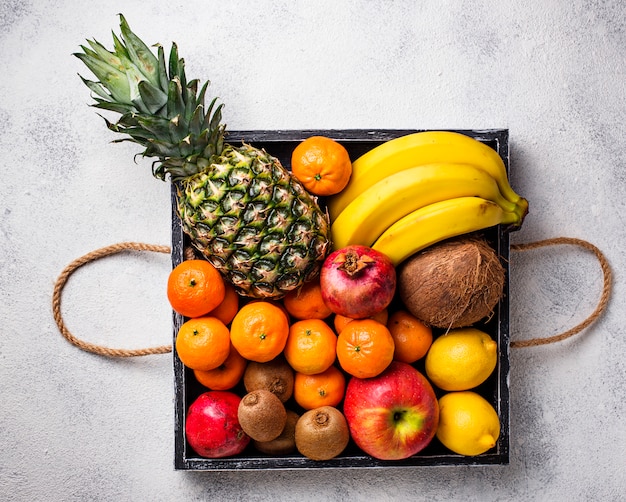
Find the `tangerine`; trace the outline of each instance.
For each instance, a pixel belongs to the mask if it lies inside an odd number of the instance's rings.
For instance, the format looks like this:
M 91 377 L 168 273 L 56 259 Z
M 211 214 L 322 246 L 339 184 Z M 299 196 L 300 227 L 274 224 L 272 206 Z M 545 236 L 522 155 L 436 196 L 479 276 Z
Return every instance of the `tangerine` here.
M 284 307 L 292 317 L 299 320 L 308 319 L 325 319 L 333 313 L 325 303 L 322 296 L 319 280 L 305 282 L 302 287 L 291 291 L 287 293 L 283 300 Z
M 288 337 L 289 329 L 288 317 L 281 308 L 267 301 L 254 301 L 243 306 L 236 314 L 231 324 L 230 336 L 233 346 L 246 359 L 257 362 L 266 362 L 272 360 L 282 352 Z
M 229 355 L 223 363 L 217 367 L 211 370 L 194 370 L 194 375 L 200 384 L 212 390 L 229 390 L 236 386 L 243 376 L 248 362 L 231 344 Z
M 349 181 L 352 173 L 352 164 L 348 153 L 345 147 L 339 143 L 325 136 L 312 136 L 301 142 L 292 152 L 291 167 L 293 174 L 304 186 L 309 192 L 315 195 L 326 196 L 336 194 L 345 188 Z
M 215 308 L 225 299 L 225 284 L 223 278 L 214 266 L 206 260 L 202 259 L 184 260 L 169 273 L 167 284 L 167 296 L 173 310 L 186 317 L 191 318 L 203 316 Z
M 219 318 L 226 325 L 230 324 L 239 309 L 240 298 L 234 287 L 229 283 L 225 283 L 225 295 L 223 300 L 217 307 L 210 311 L 208 315 Z
M 332 328 L 321 319 L 308 319 L 298 321 L 292 324 L 289 329 L 289 334 L 283 352 L 288 363 L 295 371 L 309 375 L 323 372 L 335 362 L 337 338 Z
M 230 336 L 229 331 L 222 321 L 214 317 L 199 317 L 190 319 L 181 325 L 177 333 L 175 345 L 178 356 L 183 364 L 191 369 L 207 371 L 219 367 L 228 358 L 230 351 Z
M 346 324 L 355 319 L 347 317 L 340 314 L 336 314 L 334 318 L 334 326 L 337 333 L 339 333 L 342 331 Z M 369 318 L 378 321 L 383 324 L 387 323 L 389 315 L 386 308 Z
M 306 410 L 314 409 L 323 406 L 337 406 L 342 400 L 345 393 L 346 383 L 346 379 L 342 371 L 333 365 L 323 372 L 312 375 L 307 375 L 302 373 L 296 372 L 294 382 L 294 398 L 299 405 Z
M 268 303 L 277 307 L 284 313 L 288 320 L 290 315 L 283 303 L 282 300 L 270 299 L 259 299 L 253 298 L 255 299 L 251 299 L 246 303 L 264 302 Z
M 368 378 L 377 376 L 393 361 L 394 347 L 393 337 L 385 325 L 373 319 L 357 319 L 348 323 L 340 333 L 337 340 L 337 357 L 343 370 L 353 376 L 360 378 Z
M 432 328 L 427 325 L 422 321 L 405 310 L 399 310 L 392 313 L 388 318 L 387 326 L 394 340 L 395 349 L 394 354 L 394 360 L 405 362 L 410 364 L 424 357 L 427 353 L 433 341 L 433 337 Z

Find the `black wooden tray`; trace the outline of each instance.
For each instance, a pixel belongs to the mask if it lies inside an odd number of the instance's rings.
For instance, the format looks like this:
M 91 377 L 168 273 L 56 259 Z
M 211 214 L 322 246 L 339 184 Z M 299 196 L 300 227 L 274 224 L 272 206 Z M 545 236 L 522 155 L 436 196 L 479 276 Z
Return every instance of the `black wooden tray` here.
M 486 236 L 498 253 L 506 270 L 506 280 L 503 298 L 498 305 L 494 316 L 486 323 L 478 327 L 489 333 L 499 343 L 498 363 L 495 371 L 487 381 L 475 390 L 485 397 L 495 408 L 500 419 L 501 431 L 497 444 L 492 450 L 474 457 L 466 457 L 452 453 L 440 444 L 436 438 L 423 450 L 416 455 L 402 461 L 381 461 L 366 455 L 351 442 L 341 456 L 328 461 L 313 461 L 297 453 L 287 456 L 273 457 L 259 453 L 250 445 L 241 455 L 220 459 L 208 459 L 198 456 L 189 446 L 185 437 L 185 422 L 187 409 L 199 394 L 208 390 L 196 381 L 192 371 L 185 367 L 173 350 L 175 405 L 175 456 L 174 467 L 178 470 L 209 470 L 220 471 L 286 469 L 369 468 L 509 464 L 509 389 L 508 385 L 509 365 L 509 235 L 504 229 L 497 227 L 486 232 Z M 273 131 L 230 131 L 227 140 L 232 144 L 245 142 L 265 149 L 280 160 L 286 168 L 290 168 L 291 153 L 297 144 L 308 137 L 315 135 L 327 136 L 343 144 L 353 160 L 362 154 L 385 141 L 420 130 L 277 130 Z M 509 170 L 508 129 L 490 129 L 486 130 L 455 130 L 487 144 L 498 152 Z M 183 250 L 186 243 L 176 211 L 175 187 L 172 185 L 172 267 L 178 265 L 183 259 Z M 174 341 L 179 328 L 186 319 L 173 312 L 173 331 Z M 423 372 L 419 361 L 415 366 Z

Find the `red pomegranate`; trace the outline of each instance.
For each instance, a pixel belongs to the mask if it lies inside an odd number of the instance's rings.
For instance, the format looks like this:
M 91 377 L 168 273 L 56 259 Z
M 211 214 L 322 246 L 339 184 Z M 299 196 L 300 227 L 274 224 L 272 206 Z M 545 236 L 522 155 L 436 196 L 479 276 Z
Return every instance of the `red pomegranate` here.
M 210 458 L 220 458 L 239 454 L 244 450 L 250 441 L 250 437 L 244 433 L 239 423 L 237 414 L 239 403 L 242 399 L 236 394 L 229 391 L 209 391 L 202 394 L 190 405 L 185 423 L 186 438 L 193 450 L 200 456 Z
M 335 251 L 327 257 L 321 269 L 320 280 L 322 294 L 324 301 L 333 312 L 350 318 L 357 319 L 370 317 L 386 308 L 392 300 L 396 290 L 396 271 L 390 259 L 385 255 L 369 247 L 361 245 L 351 245 Z

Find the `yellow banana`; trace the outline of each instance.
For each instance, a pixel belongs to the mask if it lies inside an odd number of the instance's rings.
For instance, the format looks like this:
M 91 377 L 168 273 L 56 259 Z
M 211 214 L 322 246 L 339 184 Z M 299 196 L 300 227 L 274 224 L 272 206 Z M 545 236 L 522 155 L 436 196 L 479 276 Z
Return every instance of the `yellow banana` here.
M 494 178 L 485 171 L 474 166 L 465 164 L 436 163 L 410 168 L 386 177 L 366 190 L 354 199 L 337 217 L 332 223 L 331 230 L 333 245 L 337 249 L 353 244 L 371 245 L 392 224 L 413 211 L 430 204 L 448 199 L 466 196 L 480 197 L 495 202 L 506 211 L 521 214 L 522 209 L 503 197 Z
M 478 197 L 459 197 L 434 203 L 419 209 L 402 218 L 388 228 L 376 241 L 372 247 L 388 256 L 396 266 L 413 254 L 429 246 L 445 239 L 481 230 L 500 224 L 516 224 L 519 220 L 519 216 L 512 212 L 504 211 L 497 203 Z
M 377 182 L 387 176 L 415 166 L 437 162 L 472 164 L 482 168 L 497 180 L 501 192 L 505 198 L 516 204 L 528 206 L 527 201 L 519 196 L 510 186 L 504 162 L 497 152 L 484 143 L 463 134 L 449 131 L 425 131 L 410 134 L 387 141 L 364 154 L 353 162 L 351 179 L 344 190 L 328 199 L 328 207 L 331 220 L 337 217 L 344 208 L 361 193 Z

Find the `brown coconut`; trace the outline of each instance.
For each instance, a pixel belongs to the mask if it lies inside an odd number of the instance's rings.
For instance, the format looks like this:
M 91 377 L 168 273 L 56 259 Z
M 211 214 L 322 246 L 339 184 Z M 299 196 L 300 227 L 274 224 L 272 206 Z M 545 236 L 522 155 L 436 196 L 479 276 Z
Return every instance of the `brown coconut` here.
M 398 293 L 407 310 L 430 326 L 447 329 L 469 326 L 493 315 L 494 308 L 502 297 L 505 283 L 505 270 L 496 252 L 484 239 L 475 237 L 461 237 L 434 245 L 416 254 L 405 261 L 398 274 Z

